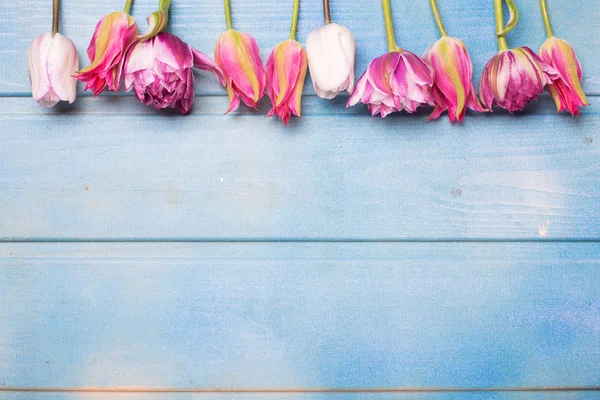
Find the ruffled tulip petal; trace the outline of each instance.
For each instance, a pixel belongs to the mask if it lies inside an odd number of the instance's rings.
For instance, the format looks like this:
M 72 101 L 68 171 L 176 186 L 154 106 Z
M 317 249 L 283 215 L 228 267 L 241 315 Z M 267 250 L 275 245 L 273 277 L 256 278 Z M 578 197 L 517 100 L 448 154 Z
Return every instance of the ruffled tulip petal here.
M 214 75 L 221 85 L 226 86 L 226 81 L 223 73 L 216 63 L 207 55 L 193 48 L 191 48 L 193 56 L 193 66 L 198 69 L 210 72 Z

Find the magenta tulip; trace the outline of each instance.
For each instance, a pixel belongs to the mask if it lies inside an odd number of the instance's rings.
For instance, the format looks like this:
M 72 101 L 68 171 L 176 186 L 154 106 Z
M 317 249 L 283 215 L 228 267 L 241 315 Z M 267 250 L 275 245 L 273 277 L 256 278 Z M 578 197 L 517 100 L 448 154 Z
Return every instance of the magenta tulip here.
M 429 119 L 436 119 L 447 109 L 450 122 L 460 122 L 464 119 L 467 107 L 474 111 L 483 112 L 484 110 L 477 98 L 472 82 L 472 62 L 465 45 L 460 39 L 444 36 L 426 51 L 423 57 L 433 68 L 435 73 L 435 80 L 431 91 L 430 104 L 435 107 Z
M 511 113 L 522 110 L 528 102 L 536 99 L 543 91 L 545 86 L 557 77 L 556 71 L 548 65 L 528 47 L 522 47 L 514 49 L 505 50 L 498 53 L 488 62 L 483 71 L 480 82 L 479 89 L 482 105 L 491 110 L 493 106 L 498 106 L 506 109 Z
M 429 103 L 431 90 L 434 83 L 434 72 L 432 67 L 419 57 L 409 51 L 400 50 L 387 53 L 373 60 L 359 80 L 347 103 L 347 107 L 353 106 L 360 101 L 367 105 L 373 116 L 379 114 L 384 117 L 393 112 L 403 110 L 413 114 L 420 105 Z
M 587 98 L 581 84 L 582 72 L 580 63 L 573 49 L 569 43 L 555 37 L 551 37 L 541 46 L 540 53 L 542 60 L 555 69 L 557 73 L 557 77 L 548 86 L 549 91 L 556 104 L 558 112 L 566 110 L 573 115 L 580 115 L 579 107 L 588 105 Z
M 189 112 L 195 96 L 194 91 L 194 85 L 195 79 L 192 68 L 193 67 L 212 72 L 221 84 L 225 83 L 219 67 L 206 55 L 194 49 L 174 35 L 166 32 L 161 32 L 150 40 L 137 42 L 128 53 L 124 66 L 124 83 L 127 91 L 134 90 L 136 98 L 147 106 L 151 106 L 157 109 L 174 108 L 183 113 Z
M 302 47 L 297 41 L 291 39 L 280 43 L 274 48 L 268 59 L 266 66 L 266 84 L 267 92 L 272 104 L 272 108 L 268 114 L 268 116 L 276 115 L 284 121 L 284 125 L 287 125 L 292 114 L 296 116 L 300 117 L 301 113 L 301 101 L 304 82 L 307 70 L 307 57 L 306 53 Z
M 215 61 L 223 73 L 226 83 L 226 87 L 230 101 L 229 107 L 227 113 L 237 109 L 240 104 L 240 98 L 248 107 L 257 108 L 259 100 L 264 96 L 266 75 L 260 56 L 258 45 L 253 37 L 249 34 L 230 29 L 221 35 L 215 47 L 214 54 Z
M 76 76 L 80 81 L 86 82 L 85 90 L 91 89 L 95 96 L 99 94 L 108 86 L 109 90 L 118 91 L 120 86 L 124 57 L 129 47 L 136 39 L 138 33 L 134 18 L 125 12 L 113 12 L 100 20 L 97 25 L 94 34 L 87 51 L 91 64 L 80 71 Z

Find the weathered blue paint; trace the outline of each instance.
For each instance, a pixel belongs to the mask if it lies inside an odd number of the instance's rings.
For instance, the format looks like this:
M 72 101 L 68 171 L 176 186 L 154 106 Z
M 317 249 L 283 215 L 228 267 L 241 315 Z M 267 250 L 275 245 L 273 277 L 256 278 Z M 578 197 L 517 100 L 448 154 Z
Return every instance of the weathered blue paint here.
M 363 107 L 344 109 L 345 97 L 329 103 L 314 97 L 308 80 L 302 118 L 283 128 L 280 122 L 245 108 L 225 117 L 227 98 L 205 73 L 199 73 L 193 114 L 185 117 L 144 108 L 131 95 L 120 93 L 94 99 L 85 94 L 74 105 L 42 110 L 29 97 L 25 52 L 33 36 L 50 29 L 50 1 L 24 0 L 0 15 L 0 400 L 142 399 L 239 400 L 421 399 L 444 400 L 590 400 L 600 398 L 600 379 L 600 116 L 596 103 L 600 93 L 599 8 L 581 1 L 549 0 L 556 34 L 573 43 L 581 59 L 591 104 L 578 119 L 556 114 L 547 95 L 520 114 L 469 115 L 463 126 L 452 126 L 445 120 L 425 124 L 426 109 L 416 115 L 395 115 L 384 120 L 369 117 Z M 495 48 L 492 1 L 438 1 L 448 31 L 466 41 L 475 63 L 475 80 Z M 220 0 L 173 1 L 171 28 L 189 43 L 208 53 L 224 27 Z M 264 56 L 287 35 L 290 7 L 287 1 L 234 1 L 234 25 L 256 35 Z M 379 2 L 332 2 L 333 18 L 354 30 L 358 44 L 357 73 L 385 49 Z M 419 2 L 393 1 L 398 40 L 403 47 L 421 54 L 437 37 L 426 0 Z M 96 22 L 104 13 L 122 8 L 122 1 L 84 2 L 63 0 L 62 28 L 78 44 L 82 57 Z M 241 389 L 451 389 L 488 388 L 491 392 L 357 393 L 147 393 L 162 387 L 170 390 Z M 521 23 L 508 39 L 512 46 L 527 44 L 536 50 L 545 37 L 536 1 L 520 1 Z M 321 23 L 320 1 L 302 1 L 299 40 Z M 141 23 L 156 5 L 138 0 L 133 12 Z M 511 392 L 504 389 L 546 387 L 576 389 L 562 392 Z M 109 392 L 112 388 L 134 388 L 146 393 Z M 25 392 L 29 389 L 59 389 L 55 392 Z

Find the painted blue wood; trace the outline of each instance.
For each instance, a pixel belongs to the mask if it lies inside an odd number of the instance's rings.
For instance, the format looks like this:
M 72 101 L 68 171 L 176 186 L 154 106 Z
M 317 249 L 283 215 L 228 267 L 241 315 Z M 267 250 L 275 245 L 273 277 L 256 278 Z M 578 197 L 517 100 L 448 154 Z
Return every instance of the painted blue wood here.
M 216 388 L 242 389 L 247 388 L 474 388 L 600 386 L 600 245 L 596 243 L 304 243 L 52 244 L 0 244 L 0 350 L 0 375 L 4 387 L 87 388 L 131 387 L 197 389 Z
M 315 97 L 305 99 L 307 114 L 284 129 L 282 123 L 247 110 L 236 116 L 223 116 L 226 97 L 199 98 L 193 114 L 185 117 L 151 112 L 132 98 L 84 99 L 72 111 L 41 116 L 36 104 L 27 99 L 0 99 L 0 143 L 0 237 L 6 240 L 82 239 L 255 240 L 300 240 L 541 239 L 596 239 L 600 237 L 600 117 L 594 104 L 581 119 L 555 114 L 547 97 L 528 113 L 515 116 L 504 114 L 471 116 L 463 126 L 452 126 L 445 120 L 425 124 L 425 114 L 372 120 L 361 107 L 346 113 L 341 103 L 330 104 Z
M 34 36 L 50 30 L 51 20 L 51 0 L 20 0 L 10 7 L 4 7 L 0 13 L 0 94 L 30 94 L 26 50 Z M 600 66 L 596 50 L 600 45 L 600 9 L 594 1 L 550 0 L 549 5 L 555 33 L 571 42 L 577 50 L 585 71 L 585 88 L 589 93 L 600 94 Z M 496 50 L 492 1 L 452 0 L 439 0 L 439 6 L 450 34 L 462 38 L 470 50 L 474 63 L 474 79 L 477 80 L 483 67 Z M 289 27 L 292 1 L 266 0 L 232 1 L 235 28 L 253 33 L 261 48 L 262 59 L 266 60 L 269 53 L 275 44 L 287 38 Z M 333 18 L 353 30 L 357 41 L 357 70 L 362 72 L 370 60 L 386 51 L 385 37 L 379 0 L 359 1 L 340 1 L 331 1 Z M 187 0 L 173 2 L 171 13 L 171 30 L 195 47 L 211 55 L 218 36 L 225 30 L 221 0 Z M 437 31 L 426 0 L 414 1 L 393 1 L 394 20 L 399 44 L 421 55 L 437 38 Z M 73 40 L 79 48 L 82 63 L 86 61 L 85 52 L 97 21 L 108 12 L 122 9 L 125 0 L 106 0 L 101 2 L 70 0 L 62 0 L 62 32 Z M 544 30 L 537 0 L 517 1 L 521 14 L 521 22 L 509 37 L 510 46 L 527 45 L 537 50 L 545 38 Z M 298 38 L 303 43 L 309 31 L 322 24 L 321 0 L 302 0 Z M 157 6 L 158 0 L 137 0 L 133 9 L 141 30 L 145 29 L 145 19 Z M 202 93 L 225 94 L 210 78 L 197 83 L 197 92 Z M 308 80 L 306 93 L 314 93 Z
M 344 110 L 345 97 L 329 103 L 306 95 L 302 120 L 293 119 L 288 128 L 245 108 L 227 117 L 225 92 L 201 72 L 195 89 L 200 95 L 190 117 L 154 112 L 123 93 L 92 100 L 88 94 L 73 105 L 42 110 L 29 97 L 26 50 L 35 35 L 49 30 L 50 0 L 22 0 L 0 11 L 0 253 L 0 400 L 149 399 L 294 399 L 589 400 L 600 398 L 599 391 L 536 392 L 316 393 L 93 393 L 89 388 L 276 388 L 486 388 L 600 386 L 600 302 L 599 279 L 600 189 L 599 127 L 600 66 L 596 51 L 600 44 L 600 9 L 589 1 L 548 0 L 556 33 L 574 44 L 584 66 L 584 84 L 592 104 L 579 119 L 555 115 L 554 106 L 546 96 L 520 114 L 470 115 L 463 126 L 450 126 L 446 120 L 424 124 L 427 109 L 414 116 L 396 115 L 383 121 L 368 117 L 363 106 Z M 495 49 L 492 1 L 438 1 L 449 32 L 466 41 L 475 64 L 475 79 Z M 379 1 L 353 2 L 332 1 L 334 19 L 356 32 L 358 73 L 385 49 Z M 255 34 L 265 60 L 272 46 L 287 36 L 291 1 L 233 1 L 235 27 Z M 171 29 L 207 54 L 224 28 L 220 0 L 173 1 Z M 399 44 L 420 54 L 437 38 L 427 2 L 393 2 Z M 82 58 L 97 19 L 123 5 L 121 0 L 94 2 L 63 0 L 62 31 L 77 43 Z M 536 49 L 545 39 L 537 1 L 518 1 L 522 21 L 508 39 L 512 46 L 527 44 Z M 320 0 L 302 2 L 299 40 L 321 23 Z M 136 0 L 134 13 L 141 24 L 157 2 Z M 23 392 L 33 388 L 79 388 L 82 392 Z M 313 94 L 309 79 L 304 93 Z
M 88 392 L 72 393 L 53 393 L 27 392 L 5 393 L 0 395 L 3 400 L 29 400 L 33 398 L 44 400 L 78 400 L 82 398 L 89 400 L 262 400 L 266 399 L 273 400 L 337 400 L 341 399 L 348 400 L 597 400 L 600 393 L 593 391 L 563 391 L 561 392 L 494 392 L 424 393 L 363 393 L 359 394 L 351 393 L 259 393 L 252 394 L 228 393 L 204 393 L 200 394 L 178 393 L 173 394 L 159 393 L 92 393 Z

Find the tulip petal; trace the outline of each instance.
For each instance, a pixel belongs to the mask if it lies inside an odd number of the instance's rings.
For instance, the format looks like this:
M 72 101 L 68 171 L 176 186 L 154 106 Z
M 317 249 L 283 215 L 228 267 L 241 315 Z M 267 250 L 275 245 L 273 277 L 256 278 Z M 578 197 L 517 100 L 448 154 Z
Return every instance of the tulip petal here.
M 69 39 L 57 32 L 51 42 L 47 60 L 47 71 L 51 86 L 57 97 L 72 104 L 76 97 L 76 87 L 77 79 L 73 76 L 79 68 L 79 57 L 74 43 Z
M 32 88 L 32 96 L 36 102 L 40 102 L 48 93 L 51 89 L 50 79 L 48 77 L 47 64 L 46 59 L 51 46 L 52 38 L 52 33 L 47 33 L 38 36 L 33 40 L 28 52 L 30 76 Z M 57 103 L 59 99 L 53 104 L 46 103 L 45 107 L 50 107 Z

